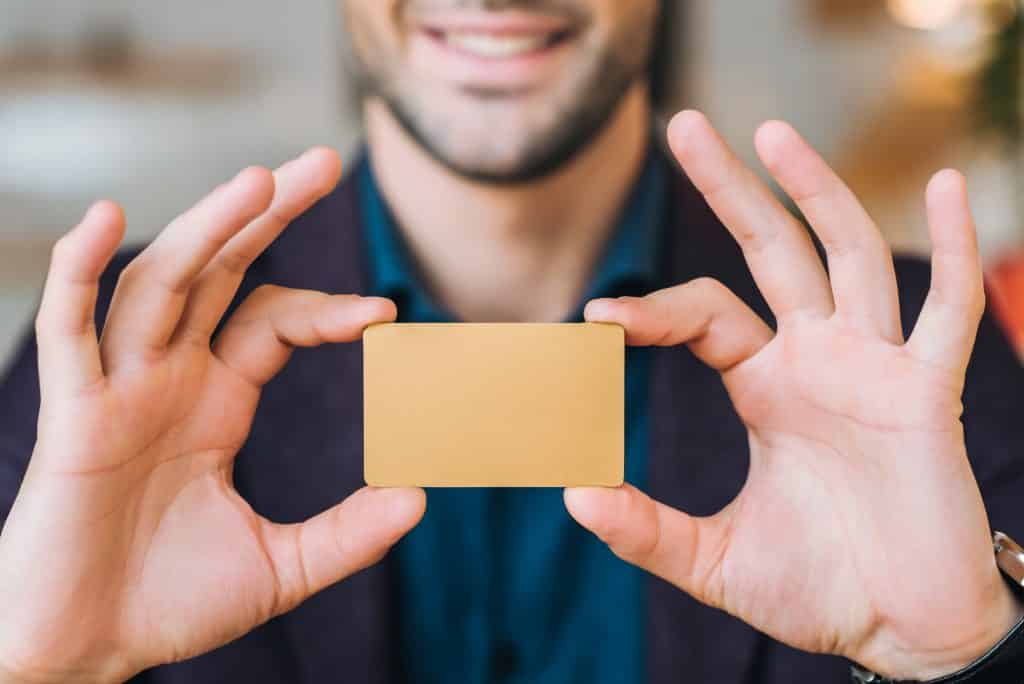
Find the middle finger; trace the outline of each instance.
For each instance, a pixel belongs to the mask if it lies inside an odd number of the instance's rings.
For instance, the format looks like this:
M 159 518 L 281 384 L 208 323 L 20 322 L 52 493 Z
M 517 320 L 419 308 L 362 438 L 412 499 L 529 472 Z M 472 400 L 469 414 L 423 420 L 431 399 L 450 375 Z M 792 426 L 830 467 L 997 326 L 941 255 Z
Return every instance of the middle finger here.
M 823 317 L 830 316 L 834 310 L 831 289 L 822 263 L 807 232 L 778 201 L 766 185 L 737 158 L 701 113 L 689 111 L 677 115 L 670 124 L 668 133 L 670 145 L 689 177 L 704 196 L 710 207 L 740 245 L 747 263 L 757 284 L 781 325 L 789 315 L 800 313 Z
M 274 194 L 273 175 L 266 169 L 253 167 L 243 171 L 227 184 L 218 188 L 193 208 L 176 219 L 121 272 L 101 339 L 101 353 L 106 367 L 125 354 L 143 353 L 164 347 L 180 320 L 188 293 L 196 277 L 228 240 L 266 210 Z
M 281 234 L 290 223 L 334 189 L 339 180 L 341 172 L 341 160 L 335 151 L 323 148 L 314 148 L 302 156 L 283 165 L 274 173 L 276 192 L 272 204 L 266 211 L 230 240 L 205 268 L 198 278 L 191 291 L 175 337 L 186 337 L 207 342 L 234 297 L 247 269 Z

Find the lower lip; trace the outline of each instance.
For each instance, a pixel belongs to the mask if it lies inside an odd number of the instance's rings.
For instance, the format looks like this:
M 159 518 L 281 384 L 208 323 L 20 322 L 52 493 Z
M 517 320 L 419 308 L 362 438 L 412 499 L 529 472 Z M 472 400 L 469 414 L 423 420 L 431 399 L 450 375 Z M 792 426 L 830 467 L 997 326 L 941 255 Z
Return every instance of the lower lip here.
M 505 57 L 486 57 L 473 54 L 448 43 L 442 36 L 427 30 L 417 30 L 413 36 L 409 46 L 411 62 L 431 76 L 438 77 L 461 87 L 500 90 L 522 90 L 541 82 L 551 73 L 573 39 L 571 34 L 561 36 L 551 43 L 531 51 Z

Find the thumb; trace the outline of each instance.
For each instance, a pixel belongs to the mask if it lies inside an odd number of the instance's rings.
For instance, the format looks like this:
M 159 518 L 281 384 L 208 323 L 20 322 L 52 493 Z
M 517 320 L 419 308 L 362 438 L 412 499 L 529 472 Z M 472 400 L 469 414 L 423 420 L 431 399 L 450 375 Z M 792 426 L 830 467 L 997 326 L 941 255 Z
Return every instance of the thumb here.
M 721 608 L 721 561 L 728 547 L 728 526 L 729 508 L 712 517 L 704 518 L 693 517 L 654 500 L 627 483 L 619 488 L 571 488 L 565 490 L 564 499 L 568 512 L 582 526 L 596 535 L 620 558 L 668 581 L 704 603 Z
M 264 521 L 267 551 L 278 579 L 279 596 L 275 606 L 275 615 L 287 612 L 318 592 L 379 561 L 395 543 L 418 523 L 425 512 L 426 498 L 423 490 L 416 488 L 399 488 L 391 489 L 364 487 L 336 506 L 300 524 L 280 525 Z

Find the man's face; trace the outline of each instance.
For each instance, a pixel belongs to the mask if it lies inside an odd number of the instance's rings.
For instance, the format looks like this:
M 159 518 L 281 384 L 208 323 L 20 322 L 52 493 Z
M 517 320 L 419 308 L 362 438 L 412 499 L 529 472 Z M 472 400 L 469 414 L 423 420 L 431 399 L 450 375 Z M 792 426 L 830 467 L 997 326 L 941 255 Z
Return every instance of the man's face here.
M 645 76 L 659 0 L 343 0 L 362 84 L 368 95 L 381 98 L 401 124 L 433 157 L 462 175 L 491 182 L 513 182 L 530 180 L 558 168 L 600 131 L 629 87 Z

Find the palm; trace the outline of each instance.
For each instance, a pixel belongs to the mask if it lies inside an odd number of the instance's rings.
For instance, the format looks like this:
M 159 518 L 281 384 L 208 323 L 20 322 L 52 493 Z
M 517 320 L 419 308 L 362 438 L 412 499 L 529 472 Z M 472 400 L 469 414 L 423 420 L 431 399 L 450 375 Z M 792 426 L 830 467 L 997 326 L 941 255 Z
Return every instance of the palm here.
M 874 636 L 875 607 L 893 603 L 894 591 L 909 602 L 947 597 L 946 611 L 914 610 L 891 628 L 907 641 L 917 634 L 934 632 L 942 614 L 966 617 L 983 604 L 964 587 L 983 586 L 989 572 L 986 517 L 976 488 L 962 486 L 971 477 L 961 443 L 949 438 L 959 433 L 959 398 L 963 379 L 954 372 L 922 362 L 900 346 L 859 334 L 837 321 L 809 321 L 781 331 L 759 354 L 725 373 L 724 380 L 739 414 L 749 429 L 753 465 L 748 483 L 734 504 L 733 526 L 714 579 L 727 610 L 803 649 L 822 652 L 853 652 Z M 894 586 L 904 567 L 938 564 L 950 546 L 978 552 L 964 555 L 980 561 L 963 571 L 975 575 L 973 582 L 943 574 L 916 575 L 903 588 Z M 920 474 L 937 463 L 959 470 L 956 478 L 929 484 Z M 861 598 L 860 610 L 850 611 L 847 603 L 852 588 Z M 961 521 L 958 531 L 938 523 L 954 515 Z M 943 550 L 930 559 L 922 555 L 920 547 Z
M 278 525 L 257 515 L 233 488 L 233 460 L 248 435 L 262 386 L 282 368 L 294 347 L 356 340 L 366 325 L 395 317 L 391 302 L 264 286 L 254 291 L 211 339 L 248 266 L 294 217 L 332 188 L 339 172 L 336 154 L 319 152 L 287 164 L 273 177 L 263 170 L 248 170 L 176 221 L 121 274 L 100 341 L 91 326 L 98 278 L 124 232 L 119 209 L 101 204 L 57 247 L 38 320 L 42 401 L 37 444 L 21 491 L 0 537 L 0 602 L 6 614 L 0 625 L 0 644 L 15 644 L 13 652 L 0 652 L 0 670 L 16 670 L 42 680 L 119 681 L 145 668 L 197 655 L 238 637 L 318 591 L 375 561 L 423 513 L 422 491 L 363 489 L 335 508 L 299 525 Z
M 938 176 L 929 189 L 929 216 L 935 249 L 932 289 L 910 341 L 904 341 L 892 258 L 876 227 L 845 185 L 791 128 L 775 123 L 761 129 L 757 150 L 779 184 L 794 198 L 826 247 L 829 271 L 825 271 L 806 232 L 753 173 L 745 168 L 699 114 L 680 115 L 669 128 L 670 143 L 688 174 L 743 249 L 748 266 L 779 323 L 774 331 L 722 284 L 704 278 L 639 299 L 601 300 L 588 305 L 588 320 L 622 323 L 630 345 L 687 345 L 701 360 L 719 371 L 749 435 L 751 469 L 740 495 L 715 517 L 697 519 L 652 501 L 636 490 L 566 492 L 570 513 L 608 542 L 616 553 L 671 581 L 701 599 L 798 648 L 843 655 L 896 678 L 924 678 L 953 671 L 978 656 L 1007 631 L 1019 612 L 995 569 L 985 510 L 967 459 L 960 416 L 964 377 L 984 299 L 979 257 L 962 177 L 949 173 Z
M 92 396 L 85 397 L 57 420 L 66 420 L 72 430 L 90 430 L 108 436 L 103 449 L 84 453 L 77 459 L 76 468 L 80 471 L 97 471 L 122 478 L 132 469 L 150 470 L 163 463 L 202 452 L 215 452 L 226 457 L 232 456 L 246 438 L 259 396 L 259 390 L 222 364 L 205 346 L 180 345 L 165 357 L 126 372 L 118 384 L 107 388 L 99 402 Z M 83 447 L 91 443 L 82 439 Z
M 77 452 L 74 464 L 46 475 L 63 481 L 65 517 L 76 524 L 67 530 L 70 538 L 85 540 L 101 535 L 114 541 L 111 547 L 103 550 L 69 544 L 58 548 L 68 557 L 60 564 L 81 564 L 83 581 L 103 577 L 104 596 L 96 596 L 98 604 L 118 605 L 107 633 L 116 633 L 148 662 L 195 655 L 202 644 L 219 643 L 238 636 L 282 609 L 272 567 L 262 549 L 260 520 L 231 487 L 233 457 L 248 434 L 259 391 L 216 358 L 206 346 L 181 345 L 159 361 L 131 371 L 120 383 L 112 384 L 99 402 L 94 395 L 65 413 L 69 426 L 51 426 L 56 434 L 85 431 L 69 445 L 103 445 L 102 450 Z M 224 616 L 238 616 L 234 624 L 224 624 Z M 98 520 L 90 512 L 112 511 Z M 90 439 L 96 435 L 113 436 L 104 440 Z

